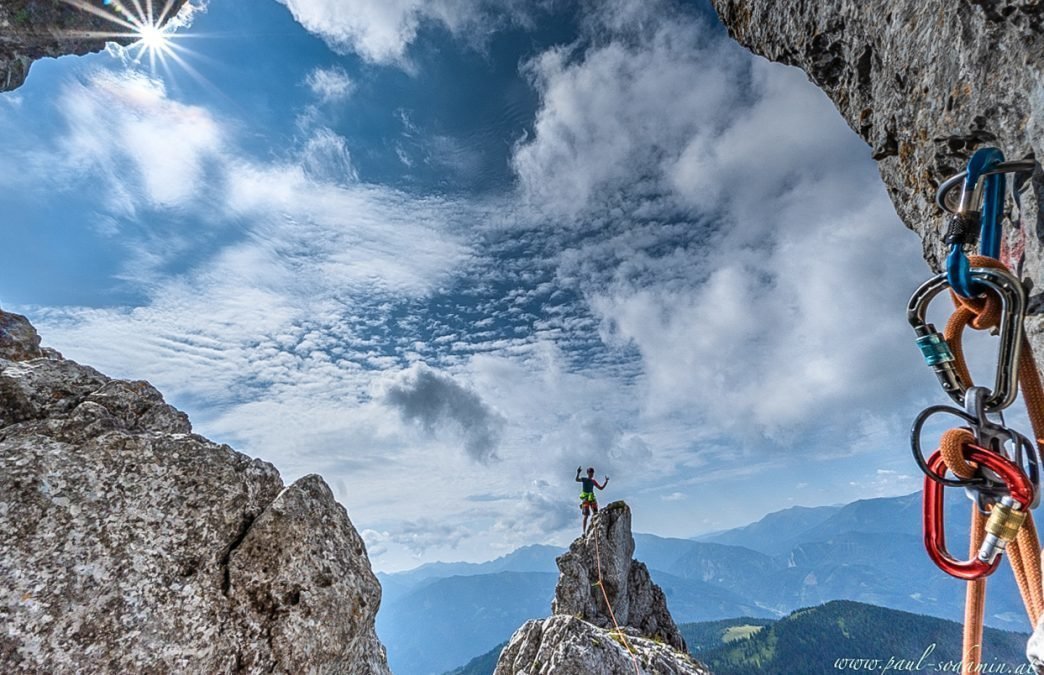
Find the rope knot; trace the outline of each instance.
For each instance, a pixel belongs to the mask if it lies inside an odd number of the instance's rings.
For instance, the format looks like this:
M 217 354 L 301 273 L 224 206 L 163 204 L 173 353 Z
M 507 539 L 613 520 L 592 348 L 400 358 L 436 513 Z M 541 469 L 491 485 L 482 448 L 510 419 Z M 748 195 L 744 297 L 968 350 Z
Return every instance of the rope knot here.
M 976 476 L 978 465 L 965 459 L 964 452 L 964 447 L 975 443 L 976 439 L 972 432 L 965 428 L 954 428 L 944 432 L 940 439 L 939 450 L 948 469 L 955 475 L 963 479 L 970 479 Z
M 970 319 L 969 323 L 975 330 L 991 330 L 998 327 L 1002 312 L 1001 298 L 996 294 L 988 292 L 985 297 L 965 298 L 951 291 L 951 296 L 958 313 L 966 313 Z M 974 267 L 987 267 L 1007 270 L 1006 266 L 996 259 L 979 255 L 973 255 L 968 257 L 970 265 Z

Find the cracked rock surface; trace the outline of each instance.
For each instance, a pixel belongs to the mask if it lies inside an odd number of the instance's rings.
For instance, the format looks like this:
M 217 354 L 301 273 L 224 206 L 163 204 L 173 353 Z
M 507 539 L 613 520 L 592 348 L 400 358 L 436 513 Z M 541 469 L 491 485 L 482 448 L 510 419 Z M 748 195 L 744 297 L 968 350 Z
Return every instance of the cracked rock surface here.
M 384 650 L 373 629 L 381 591 L 361 539 L 322 479 L 313 474 L 285 488 L 275 467 L 193 434 L 187 416 L 171 407 L 148 382 L 114 380 L 39 346 L 39 336 L 24 317 L 0 311 L 0 579 L 0 672 L 271 672 L 388 673 Z
M 687 655 L 661 643 L 640 636 L 632 629 L 626 629 L 626 641 L 616 633 L 598 628 L 587 622 L 570 616 L 556 615 L 546 619 L 529 621 L 514 634 L 500 656 L 494 675 L 574 675 L 580 673 L 587 675 L 634 675 L 636 659 L 640 672 L 652 675 L 710 675 L 710 671 Z
M 703 675 L 710 672 L 687 653 L 685 642 L 668 610 L 663 592 L 651 579 L 645 565 L 633 559 L 634 543 L 631 528 L 631 511 L 623 501 L 609 504 L 593 517 L 587 533 L 574 541 L 569 550 L 557 559 L 560 574 L 552 606 L 552 615 L 549 619 L 529 621 L 516 631 L 500 655 L 494 675 L 541 675 L 586 673 L 590 675 L 626 675 L 635 673 L 635 662 L 643 672 L 667 675 Z

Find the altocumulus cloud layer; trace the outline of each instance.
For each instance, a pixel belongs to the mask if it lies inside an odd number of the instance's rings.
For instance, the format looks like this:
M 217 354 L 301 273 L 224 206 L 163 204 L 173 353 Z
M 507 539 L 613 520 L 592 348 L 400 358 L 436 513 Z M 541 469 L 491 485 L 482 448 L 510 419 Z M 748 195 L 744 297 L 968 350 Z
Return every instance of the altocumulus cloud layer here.
M 626 0 L 569 5 L 579 18 L 568 40 L 511 58 L 517 81 L 538 99 L 528 131 L 509 138 L 511 186 L 495 193 L 447 195 L 368 181 L 356 140 L 323 111 L 358 104 L 377 72 L 424 78 L 426 63 L 413 49 L 428 30 L 465 45 L 462 59 L 490 59 L 499 30 L 539 28 L 556 4 L 283 1 L 295 19 L 347 60 L 310 64 L 294 86 L 303 94 L 278 153 L 253 150 L 251 120 L 202 101 L 185 102 L 161 78 L 121 69 L 100 69 L 60 85 L 58 133 L 22 133 L 0 171 L 29 190 L 94 190 L 85 226 L 123 248 L 118 276 L 138 297 L 122 303 L 43 303 L 27 308 L 50 344 L 115 375 L 148 378 L 191 413 L 198 429 L 276 463 L 288 478 L 318 470 L 330 481 L 366 537 L 378 568 L 394 569 L 417 559 L 488 558 L 523 543 L 566 540 L 577 526 L 572 477 L 577 463 L 614 476 L 609 498 L 625 496 L 636 508 L 639 529 L 677 536 L 739 523 L 790 502 L 823 503 L 914 488 L 900 453 L 881 451 L 902 443 L 905 409 L 929 387 L 907 338 L 900 309 L 923 272 L 915 240 L 897 221 L 864 146 L 802 73 L 755 59 L 727 39 L 704 8 Z M 699 507 L 720 500 L 736 505 L 717 521 Z M 0 129 L 17 126 L 17 106 L 7 106 Z M 404 134 L 449 136 L 404 122 Z M 394 121 L 410 117 L 394 107 L 382 113 Z M 849 457 L 845 470 L 828 462 L 836 454 Z

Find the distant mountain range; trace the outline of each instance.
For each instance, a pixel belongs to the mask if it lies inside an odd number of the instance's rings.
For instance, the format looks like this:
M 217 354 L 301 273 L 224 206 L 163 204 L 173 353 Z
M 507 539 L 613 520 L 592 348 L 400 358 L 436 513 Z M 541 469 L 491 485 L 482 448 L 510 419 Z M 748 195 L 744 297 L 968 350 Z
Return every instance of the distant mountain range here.
M 920 529 L 921 497 L 916 494 L 902 497 L 863 500 L 839 507 L 793 508 L 773 513 L 751 525 L 690 540 L 635 534 L 636 558 L 646 563 L 654 579 L 664 590 L 676 622 L 702 622 L 740 617 L 779 618 L 801 607 L 815 606 L 834 600 L 848 600 L 956 620 L 963 616 L 962 584 L 939 571 L 924 553 Z M 438 675 L 503 642 L 527 619 L 547 616 L 557 576 L 554 560 L 564 549 L 536 544 L 486 563 L 432 563 L 407 572 L 379 575 L 384 593 L 376 628 L 388 651 L 390 665 L 397 675 Z M 986 622 L 997 628 L 1026 629 L 1024 610 L 1009 569 L 1002 569 L 991 578 Z M 947 529 L 954 554 L 962 552 L 970 518 L 970 500 L 953 498 L 947 505 Z
M 834 675 L 844 672 L 956 672 L 953 664 L 961 658 L 961 625 L 956 622 L 849 601 L 833 601 L 816 607 L 800 609 L 779 620 L 745 617 L 709 622 L 687 623 L 679 626 L 692 654 L 718 675 L 747 675 L 751 673 L 770 675 Z M 1025 672 L 1025 646 L 1028 634 L 987 628 L 983 640 L 984 672 Z M 492 675 L 504 642 L 492 649 L 444 675 Z M 999 664 L 1007 664 L 1009 669 L 1001 671 Z
M 683 635 L 701 648 L 690 647 L 690 651 L 717 675 L 747 675 L 752 672 L 767 675 L 836 675 L 842 672 L 960 672 L 955 665 L 961 658 L 962 626 L 956 622 L 849 601 L 834 601 L 817 607 L 799 610 L 782 619 L 766 624 L 745 619 L 707 624 L 688 624 L 682 627 Z M 1025 651 L 1028 634 L 987 628 L 983 640 L 983 672 L 1028 672 Z M 999 664 L 1007 664 L 1008 669 L 1002 671 Z

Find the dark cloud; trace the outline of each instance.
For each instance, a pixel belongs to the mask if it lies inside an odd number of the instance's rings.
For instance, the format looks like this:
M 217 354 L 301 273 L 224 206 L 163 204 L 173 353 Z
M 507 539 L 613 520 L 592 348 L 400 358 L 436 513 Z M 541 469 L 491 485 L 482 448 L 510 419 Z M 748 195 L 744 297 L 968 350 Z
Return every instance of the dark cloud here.
M 469 456 L 479 461 L 486 462 L 496 458 L 495 452 L 500 440 L 505 421 L 502 416 L 487 405 L 476 392 L 460 384 L 450 375 L 436 371 L 423 364 L 417 364 L 403 372 L 386 388 L 383 399 L 386 404 L 398 410 L 404 420 L 421 424 L 430 434 L 449 423 L 459 428 L 464 440 L 464 448 Z

